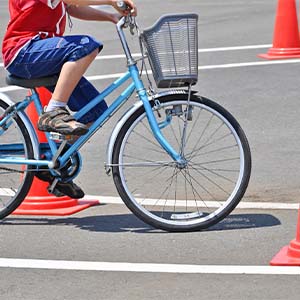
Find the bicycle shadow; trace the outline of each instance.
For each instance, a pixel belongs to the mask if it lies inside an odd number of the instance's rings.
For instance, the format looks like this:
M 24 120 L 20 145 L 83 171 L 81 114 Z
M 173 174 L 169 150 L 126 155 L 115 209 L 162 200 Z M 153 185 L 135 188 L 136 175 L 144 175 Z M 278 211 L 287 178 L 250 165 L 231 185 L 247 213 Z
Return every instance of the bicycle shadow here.
M 1 226 L 5 225 L 16 226 L 42 226 L 46 225 L 63 226 L 72 226 L 79 229 L 95 232 L 118 233 L 123 232 L 146 233 L 167 233 L 164 231 L 156 229 L 144 223 L 132 214 L 128 213 L 129 214 L 105 215 L 99 215 L 80 217 L 69 216 L 61 218 L 57 217 L 54 219 L 50 217 L 10 217 L 0 222 Z M 217 231 L 240 230 L 258 228 L 271 227 L 280 225 L 281 223 L 279 219 L 270 214 L 255 213 L 237 214 L 232 213 L 231 215 L 217 224 L 207 229 L 201 231 Z
M 250 214 L 249 213 L 243 214 L 236 214 L 232 213 L 232 214 L 223 220 L 219 223 L 205 230 L 208 231 L 217 231 L 228 230 L 247 229 L 260 228 L 277 226 L 281 225 L 280 220 L 274 216 L 270 214 L 264 214 L 260 213 Z

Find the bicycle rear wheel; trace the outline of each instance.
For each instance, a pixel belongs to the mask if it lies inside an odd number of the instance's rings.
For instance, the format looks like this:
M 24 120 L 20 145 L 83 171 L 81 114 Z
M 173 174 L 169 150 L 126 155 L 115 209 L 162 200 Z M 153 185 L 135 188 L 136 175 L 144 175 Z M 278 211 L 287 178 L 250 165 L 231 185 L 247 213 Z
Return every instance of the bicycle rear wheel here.
M 33 178 L 33 166 L 14 164 L 10 164 L 0 163 L 0 219 L 2 219 L 14 211 L 21 203 L 26 196 L 30 188 Z M 0 130 L 0 159 L 13 158 L 33 159 L 33 149 L 30 137 L 25 125 L 19 116 L 15 115 L 6 119 L 5 111 L 8 107 L 7 103 L 0 99 L 0 119 L 1 123 Z
M 165 96 L 159 99 L 159 105 L 152 103 L 153 110 L 163 134 L 168 141 L 179 153 L 181 148 L 187 162 L 185 166 L 177 165 L 157 142 L 152 133 L 143 106 L 129 118 L 120 131 L 115 144 L 113 155 L 113 176 L 118 191 L 123 200 L 130 210 L 145 222 L 157 228 L 169 231 L 189 231 L 207 228 L 225 218 L 236 206 L 244 195 L 249 182 L 251 166 L 251 156 L 249 147 L 245 134 L 232 115 L 219 105 L 208 99 L 192 95 L 189 106 L 187 104 L 187 94 Z M 186 123 L 186 132 L 183 131 Z

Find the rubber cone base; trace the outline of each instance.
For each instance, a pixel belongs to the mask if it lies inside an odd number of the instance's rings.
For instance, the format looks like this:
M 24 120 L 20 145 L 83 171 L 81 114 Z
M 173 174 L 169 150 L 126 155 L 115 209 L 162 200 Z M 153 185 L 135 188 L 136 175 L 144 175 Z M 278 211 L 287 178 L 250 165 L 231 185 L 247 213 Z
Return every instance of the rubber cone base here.
M 27 196 L 21 204 L 12 214 L 17 215 L 44 215 L 53 216 L 70 215 L 78 212 L 90 207 L 91 206 L 99 204 L 98 200 L 73 199 L 67 196 L 57 197 L 53 195 L 48 193 L 47 189 L 48 183 L 40 180 L 35 177 L 33 183 L 29 192 Z
M 274 258 L 271 260 L 270 265 L 275 266 L 300 266 L 300 242 L 295 239 L 291 241 L 289 246 L 286 246 L 281 249 L 278 254 L 276 254 Z
M 287 49 L 289 48 L 272 48 L 265 54 L 259 54 L 258 57 L 271 60 L 282 59 L 300 58 L 300 48 L 293 48 Z
M 70 215 L 78 212 L 95 205 L 99 204 L 99 200 L 86 200 L 82 199 L 80 200 L 74 199 L 67 197 L 48 197 L 42 196 L 44 197 L 27 197 L 21 205 L 12 213 L 15 215 L 40 215 L 55 216 Z

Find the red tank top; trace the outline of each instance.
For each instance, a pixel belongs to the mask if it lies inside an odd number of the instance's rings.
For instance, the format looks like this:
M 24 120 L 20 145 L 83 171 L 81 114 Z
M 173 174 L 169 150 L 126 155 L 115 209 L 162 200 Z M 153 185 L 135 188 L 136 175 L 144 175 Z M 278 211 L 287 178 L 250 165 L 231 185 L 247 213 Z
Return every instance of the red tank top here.
M 65 4 L 60 0 L 9 0 L 9 5 L 10 19 L 5 36 L 4 37 L 2 45 L 2 51 L 4 62 L 4 66 L 8 66 L 13 60 L 24 45 L 35 36 L 39 35 L 43 38 L 63 35 L 65 29 L 66 19 L 66 11 Z

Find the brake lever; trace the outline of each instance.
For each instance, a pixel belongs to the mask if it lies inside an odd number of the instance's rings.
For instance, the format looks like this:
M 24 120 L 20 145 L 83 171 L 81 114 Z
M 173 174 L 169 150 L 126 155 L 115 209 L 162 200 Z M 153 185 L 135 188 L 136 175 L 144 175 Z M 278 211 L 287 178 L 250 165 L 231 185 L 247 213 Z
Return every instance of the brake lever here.
M 135 34 L 134 30 L 136 27 L 135 17 L 133 17 L 130 13 L 126 16 L 125 17 L 125 21 L 123 27 L 123 28 L 127 28 L 129 26 L 130 31 L 131 35 L 133 35 Z M 118 1 L 117 4 L 118 8 L 124 11 L 128 9 L 130 7 L 123 1 Z
M 135 34 L 134 30 L 136 27 L 136 25 L 134 17 L 131 17 L 131 20 L 129 22 L 129 27 L 131 35 L 134 35 Z

